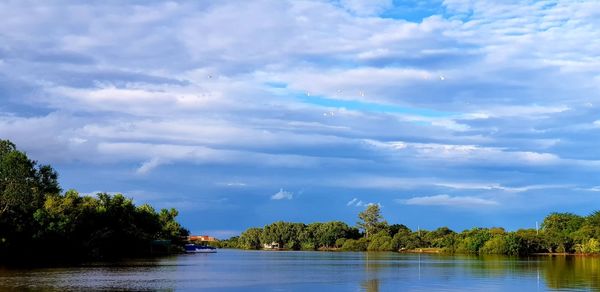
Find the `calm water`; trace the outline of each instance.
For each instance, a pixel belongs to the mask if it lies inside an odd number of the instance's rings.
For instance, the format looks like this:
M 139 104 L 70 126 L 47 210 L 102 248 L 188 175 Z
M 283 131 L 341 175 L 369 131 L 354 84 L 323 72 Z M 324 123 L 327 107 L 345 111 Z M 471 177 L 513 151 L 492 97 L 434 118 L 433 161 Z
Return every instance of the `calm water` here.
M 582 257 L 544 256 L 527 258 L 412 255 L 392 253 L 300 252 L 280 252 L 221 250 L 215 254 L 180 255 L 156 259 L 128 261 L 117 264 L 98 263 L 83 267 L 28 269 L 0 269 L 0 290 L 18 291 L 27 290 L 163 290 L 192 291 L 199 290 L 238 291 L 411 291 L 546 291 L 550 290 L 573 291 L 600 291 L 600 257 Z

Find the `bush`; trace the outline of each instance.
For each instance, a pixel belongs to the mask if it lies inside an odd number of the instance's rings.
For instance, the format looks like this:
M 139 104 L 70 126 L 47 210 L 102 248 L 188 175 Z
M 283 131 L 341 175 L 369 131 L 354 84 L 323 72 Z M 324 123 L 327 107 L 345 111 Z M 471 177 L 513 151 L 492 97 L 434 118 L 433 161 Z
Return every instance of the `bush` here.
M 480 228 L 476 228 L 466 231 L 460 234 L 464 237 L 458 245 L 457 251 L 465 253 L 472 253 L 474 254 L 479 252 L 479 251 L 484 245 L 491 237 L 491 235 L 488 229 Z
M 342 250 L 347 251 L 366 251 L 368 246 L 368 242 L 365 238 L 361 238 L 357 240 L 351 239 L 349 239 L 345 241 L 342 247 Z
M 344 244 L 347 239 L 345 238 L 340 238 L 336 240 L 335 245 L 337 248 L 341 248 Z
M 392 243 L 392 237 L 386 232 L 388 231 L 381 231 L 369 238 L 371 240 L 370 241 L 367 248 L 368 251 L 389 251 L 393 250 Z
M 589 254 L 600 253 L 600 243 L 597 239 L 591 238 L 588 241 L 581 244 L 577 244 L 575 247 L 577 253 Z
M 507 254 L 508 252 L 508 247 L 507 243 L 506 238 L 505 236 L 498 235 L 487 241 L 479 251 L 482 254 Z
M 308 251 L 312 250 L 316 250 L 316 247 L 314 243 L 310 242 L 302 242 L 299 249 Z

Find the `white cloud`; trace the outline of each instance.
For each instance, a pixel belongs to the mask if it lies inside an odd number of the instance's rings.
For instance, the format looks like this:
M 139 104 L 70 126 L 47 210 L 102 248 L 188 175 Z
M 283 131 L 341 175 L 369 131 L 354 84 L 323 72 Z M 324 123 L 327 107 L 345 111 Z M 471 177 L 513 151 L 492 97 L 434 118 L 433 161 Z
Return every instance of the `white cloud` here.
M 428 15 L 424 19 L 410 20 L 377 17 L 392 6 L 392 0 L 292 1 L 252 1 L 115 3 L 98 1 L 81 4 L 47 1 L 30 10 L 29 4 L 18 1 L 0 2 L 0 92 L 0 136 L 14 140 L 21 148 L 44 163 L 59 163 L 68 168 L 71 161 L 90 169 L 123 163 L 141 175 L 165 164 L 189 164 L 216 177 L 208 183 L 231 181 L 230 172 L 266 167 L 270 170 L 258 173 L 262 187 L 276 188 L 282 183 L 278 176 L 287 171 L 307 170 L 293 179 L 299 184 L 330 184 L 342 180 L 346 188 L 399 189 L 452 189 L 486 193 L 499 192 L 521 193 L 555 186 L 595 185 L 586 180 L 599 168 L 597 137 L 600 83 L 600 43 L 589 40 L 600 39 L 597 1 L 566 1 L 544 6 L 542 2 L 445 0 L 441 6 L 433 0 L 431 12 L 446 11 L 443 15 Z M 371 179 L 393 174 L 410 174 L 416 177 Z M 367 202 L 355 198 L 348 206 L 366 206 Z M 311 99 L 301 93 L 311 91 Z M 460 182 L 467 177 L 475 182 Z
M 143 163 L 136 171 L 139 174 L 146 174 L 150 172 L 159 166 L 165 163 L 158 158 L 154 158 L 150 160 Z
M 293 198 L 293 193 L 288 191 L 284 191 L 283 189 L 280 189 L 280 191 L 271 196 L 271 199 L 274 200 L 284 200 L 282 199 L 292 200 Z
M 354 13 L 360 15 L 373 15 L 378 14 L 394 6 L 392 0 L 340 0 L 341 5 L 345 8 Z
M 464 119 L 485 119 L 503 117 L 501 118 L 517 117 L 526 119 L 537 118 L 537 119 L 547 117 L 554 114 L 565 112 L 571 109 L 570 107 L 562 105 L 549 105 L 543 106 L 532 104 L 534 105 L 528 105 L 498 106 L 490 105 L 487 110 L 464 114 Z
M 592 186 L 594 187 L 582 188 L 575 188 L 575 190 L 583 191 L 596 192 L 600 192 L 600 186 Z
M 372 205 L 379 205 L 380 207 L 383 206 L 379 203 L 375 203 L 371 202 L 367 203 L 362 201 L 357 198 L 354 198 L 348 202 L 347 203 L 346 205 L 352 207 L 364 207 Z
M 515 151 L 498 147 L 489 147 L 474 145 L 462 145 L 427 143 L 409 143 L 402 141 L 381 142 L 367 139 L 363 141 L 374 148 L 383 150 L 393 156 L 406 159 L 414 158 L 438 161 L 442 161 L 453 164 L 508 164 L 543 165 L 561 163 L 559 162 L 569 163 L 568 161 L 564 161 L 556 155 L 551 153 L 539 153 L 531 151 Z
M 493 200 L 484 199 L 476 197 L 468 196 L 451 196 L 442 194 L 440 195 L 415 197 L 405 200 L 398 200 L 398 201 L 408 205 L 438 206 L 451 206 L 466 207 L 489 206 L 498 205 L 499 203 Z
M 247 186 L 247 184 L 242 182 L 229 182 L 225 184 L 226 186 L 233 187 L 243 187 Z
M 358 202 L 358 199 L 356 198 L 354 198 L 348 202 L 347 205 L 348 206 L 354 205 L 354 204 Z
M 499 184 L 468 183 L 452 182 L 441 182 L 434 185 L 450 188 L 462 190 L 496 190 L 517 193 L 521 192 L 525 192 L 533 190 L 549 189 L 562 188 L 568 188 L 572 186 L 568 185 L 554 185 L 550 184 L 544 185 L 527 185 L 516 187 L 510 187 Z

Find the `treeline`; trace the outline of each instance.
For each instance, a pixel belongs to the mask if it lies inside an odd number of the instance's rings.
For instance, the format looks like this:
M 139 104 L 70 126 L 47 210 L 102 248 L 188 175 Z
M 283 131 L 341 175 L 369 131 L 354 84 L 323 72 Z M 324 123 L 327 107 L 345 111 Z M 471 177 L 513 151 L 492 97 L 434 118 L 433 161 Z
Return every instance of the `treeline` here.
M 425 230 L 414 231 L 401 224 L 389 224 L 381 217 L 379 206 L 370 204 L 360 215 L 356 228 L 341 222 L 313 223 L 309 224 L 281 222 L 276 222 L 261 228 L 250 228 L 238 236 L 219 243 L 223 247 L 250 249 L 260 249 L 274 244 L 278 247 L 293 250 L 324 250 L 335 249 L 347 251 L 406 251 L 422 249 L 431 249 L 441 252 L 454 253 L 523 255 L 538 253 L 580 253 L 591 254 L 600 253 L 600 211 L 584 217 L 569 213 L 553 213 L 546 217 L 541 225 L 541 229 L 521 229 L 510 233 L 502 228 L 475 228 L 458 233 L 446 227 L 442 227 L 431 231 Z
M 164 247 L 167 242 L 178 244 L 189 232 L 175 220 L 178 213 L 175 209 L 163 209 L 158 212 L 151 206 L 146 204 L 137 206 L 129 199 L 120 194 L 112 196 L 104 193 L 97 194 L 96 197 L 82 196 L 76 191 L 72 190 L 63 193 L 58 182 L 58 174 L 48 165 L 39 165 L 24 153 L 16 149 L 14 144 L 6 140 L 0 140 L 0 262 L 16 261 L 75 260 L 140 256 L 148 254 L 153 248 L 154 243 L 163 243 L 154 248 Z

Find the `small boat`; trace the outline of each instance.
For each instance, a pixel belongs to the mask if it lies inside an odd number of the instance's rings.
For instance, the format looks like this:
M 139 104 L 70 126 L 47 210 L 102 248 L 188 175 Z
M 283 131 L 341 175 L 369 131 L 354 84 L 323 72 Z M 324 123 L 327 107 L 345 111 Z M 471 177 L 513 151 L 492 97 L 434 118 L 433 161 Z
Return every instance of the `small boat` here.
M 184 246 L 186 254 L 187 253 L 216 253 L 217 251 L 215 247 L 205 245 L 191 244 L 187 244 Z

